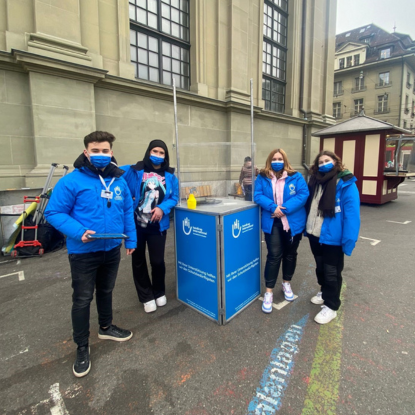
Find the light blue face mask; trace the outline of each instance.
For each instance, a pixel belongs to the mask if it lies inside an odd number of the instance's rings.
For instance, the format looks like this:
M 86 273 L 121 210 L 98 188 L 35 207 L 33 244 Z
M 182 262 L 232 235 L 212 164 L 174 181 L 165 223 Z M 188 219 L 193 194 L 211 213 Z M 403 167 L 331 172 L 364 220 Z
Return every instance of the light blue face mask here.
M 271 165 L 272 169 L 277 172 L 283 169 L 284 167 L 284 162 L 272 162 Z
M 328 162 L 330 163 L 324 164 L 319 166 L 319 171 L 323 173 L 325 173 L 329 172 L 333 169 L 334 165 L 332 162 Z
M 97 154 L 89 154 L 91 164 L 97 168 L 104 168 L 110 164 L 111 160 L 111 155 Z
M 157 166 L 163 163 L 164 162 L 164 158 L 159 157 L 154 155 L 151 155 L 150 158 L 151 162 L 155 165 Z

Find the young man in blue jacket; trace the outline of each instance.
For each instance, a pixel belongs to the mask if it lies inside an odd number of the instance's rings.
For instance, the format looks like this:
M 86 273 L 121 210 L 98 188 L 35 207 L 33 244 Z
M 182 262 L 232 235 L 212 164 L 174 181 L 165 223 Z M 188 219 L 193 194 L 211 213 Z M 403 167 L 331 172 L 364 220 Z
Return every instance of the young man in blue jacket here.
M 74 163 L 75 170 L 61 179 L 56 185 L 45 213 L 48 222 L 67 236 L 67 246 L 72 277 L 73 298 L 72 313 L 73 338 L 78 347 L 73 372 L 76 377 L 83 377 L 89 373 L 91 365 L 88 342 L 89 333 L 90 306 L 95 288 L 99 323 L 98 338 L 119 341 L 127 341 L 132 337 L 133 333 L 112 324 L 112 293 L 116 280 L 120 259 L 120 250 L 122 239 L 91 239 L 90 235 L 97 233 L 114 234 L 126 234 L 125 246 L 127 250 L 127 255 L 132 255 L 136 247 L 136 234 L 131 196 L 128 187 L 122 178 L 123 170 L 119 169 L 113 156 L 112 145 L 116 137 L 108 132 L 95 131 L 84 138 L 85 150 Z

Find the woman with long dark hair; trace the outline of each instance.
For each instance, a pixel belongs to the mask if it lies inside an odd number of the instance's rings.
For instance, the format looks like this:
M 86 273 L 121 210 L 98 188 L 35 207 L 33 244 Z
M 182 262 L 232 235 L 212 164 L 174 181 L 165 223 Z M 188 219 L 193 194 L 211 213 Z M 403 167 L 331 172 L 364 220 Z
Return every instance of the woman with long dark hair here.
M 296 269 L 297 251 L 305 227 L 306 217 L 306 212 L 304 207 L 308 197 L 307 185 L 302 175 L 293 169 L 289 162 L 287 155 L 283 149 L 274 149 L 267 158 L 265 167 L 260 173 L 255 182 L 254 201 L 261 206 L 261 226 L 265 236 L 268 252 L 264 275 L 266 287 L 262 309 L 266 313 L 271 313 L 273 301 L 273 292 L 277 279 L 281 262 L 282 262 L 283 279 L 282 288 L 286 301 L 294 301 L 294 296 L 290 283 Z
M 312 303 L 322 305 L 322 310 L 316 315 L 314 320 L 320 324 L 326 324 L 335 318 L 341 303 L 340 296 L 342 285 L 342 272 L 344 264 L 344 254 L 350 256 L 357 242 L 360 225 L 360 200 L 355 178 L 351 172 L 346 169 L 341 160 L 336 154 L 330 151 L 322 151 L 317 156 L 310 171 L 311 175 L 308 186 L 310 195 L 307 204 L 307 215 L 306 234 L 309 238 L 310 246 L 316 262 L 316 272 L 318 283 L 321 287 L 320 291 L 311 299 Z

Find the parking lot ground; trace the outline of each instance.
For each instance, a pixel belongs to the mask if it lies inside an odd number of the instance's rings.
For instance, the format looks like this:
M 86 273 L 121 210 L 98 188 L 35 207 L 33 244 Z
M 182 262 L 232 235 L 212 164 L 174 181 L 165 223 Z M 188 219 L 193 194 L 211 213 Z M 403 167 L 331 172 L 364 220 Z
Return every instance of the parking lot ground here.
M 414 292 L 415 288 L 415 182 L 408 181 L 401 185 L 398 199 L 383 206 L 362 205 L 361 209 L 362 223 L 359 241 L 352 256 L 345 259 L 343 302 L 338 318 L 328 325 L 320 326 L 312 320 L 320 308 L 309 301 L 318 290 L 307 237 L 300 244 L 297 269 L 292 282 L 293 292 L 299 296 L 294 302 L 268 315 L 261 312 L 261 302 L 257 300 L 228 324 L 221 327 L 177 301 L 175 291 L 173 231 L 168 232 L 166 257 L 168 305 L 151 314 L 146 314 L 136 295 L 131 273 L 130 257 L 123 256 L 114 293 L 114 324 L 134 331 L 134 337 L 125 343 L 98 340 L 95 301 L 91 309 L 91 371 L 85 378 L 77 379 L 71 374 L 76 351 L 71 336 L 71 281 L 66 250 L 35 258 L 14 261 L 4 257 L 0 265 L 0 413 L 26 415 L 62 414 L 69 415 L 100 414 L 217 415 L 274 414 L 336 414 L 340 415 L 415 414 L 414 384 L 415 332 Z M 279 280 L 275 289 L 274 303 L 284 301 Z M 263 243 L 262 264 L 265 265 L 266 249 Z

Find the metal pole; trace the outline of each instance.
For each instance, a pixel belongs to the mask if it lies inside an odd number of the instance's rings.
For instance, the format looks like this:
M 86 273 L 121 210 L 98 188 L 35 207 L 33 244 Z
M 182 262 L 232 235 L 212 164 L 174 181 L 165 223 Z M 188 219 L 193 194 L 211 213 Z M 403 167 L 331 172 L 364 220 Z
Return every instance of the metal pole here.
M 43 206 L 46 202 L 45 198 L 47 197 L 47 193 L 49 186 L 50 183 L 54 173 L 54 171 L 58 165 L 57 163 L 52 163 L 51 166 L 50 170 L 43 189 L 41 195 L 41 200 L 38 206 L 33 219 L 36 224 L 37 225 L 41 218 L 39 216 L 43 210 Z
M 69 167 L 65 165 L 64 164 L 63 169 L 64 170 L 62 176 L 63 178 L 68 172 Z
M 175 80 L 173 77 L 173 92 L 174 108 L 174 112 L 175 134 L 176 155 L 177 165 L 177 174 L 179 190 L 179 201 L 178 206 L 181 206 L 181 187 L 180 166 L 180 158 L 179 149 L 178 132 L 177 111 L 177 104 L 176 89 Z
M 251 115 L 250 113 L 251 119 L 251 163 L 252 185 L 252 201 L 254 200 L 255 180 L 256 177 L 255 172 L 256 174 L 255 167 L 255 158 L 254 137 L 254 123 L 253 116 L 254 118 L 253 105 L 253 80 L 251 77 L 250 84 L 250 99 Z

